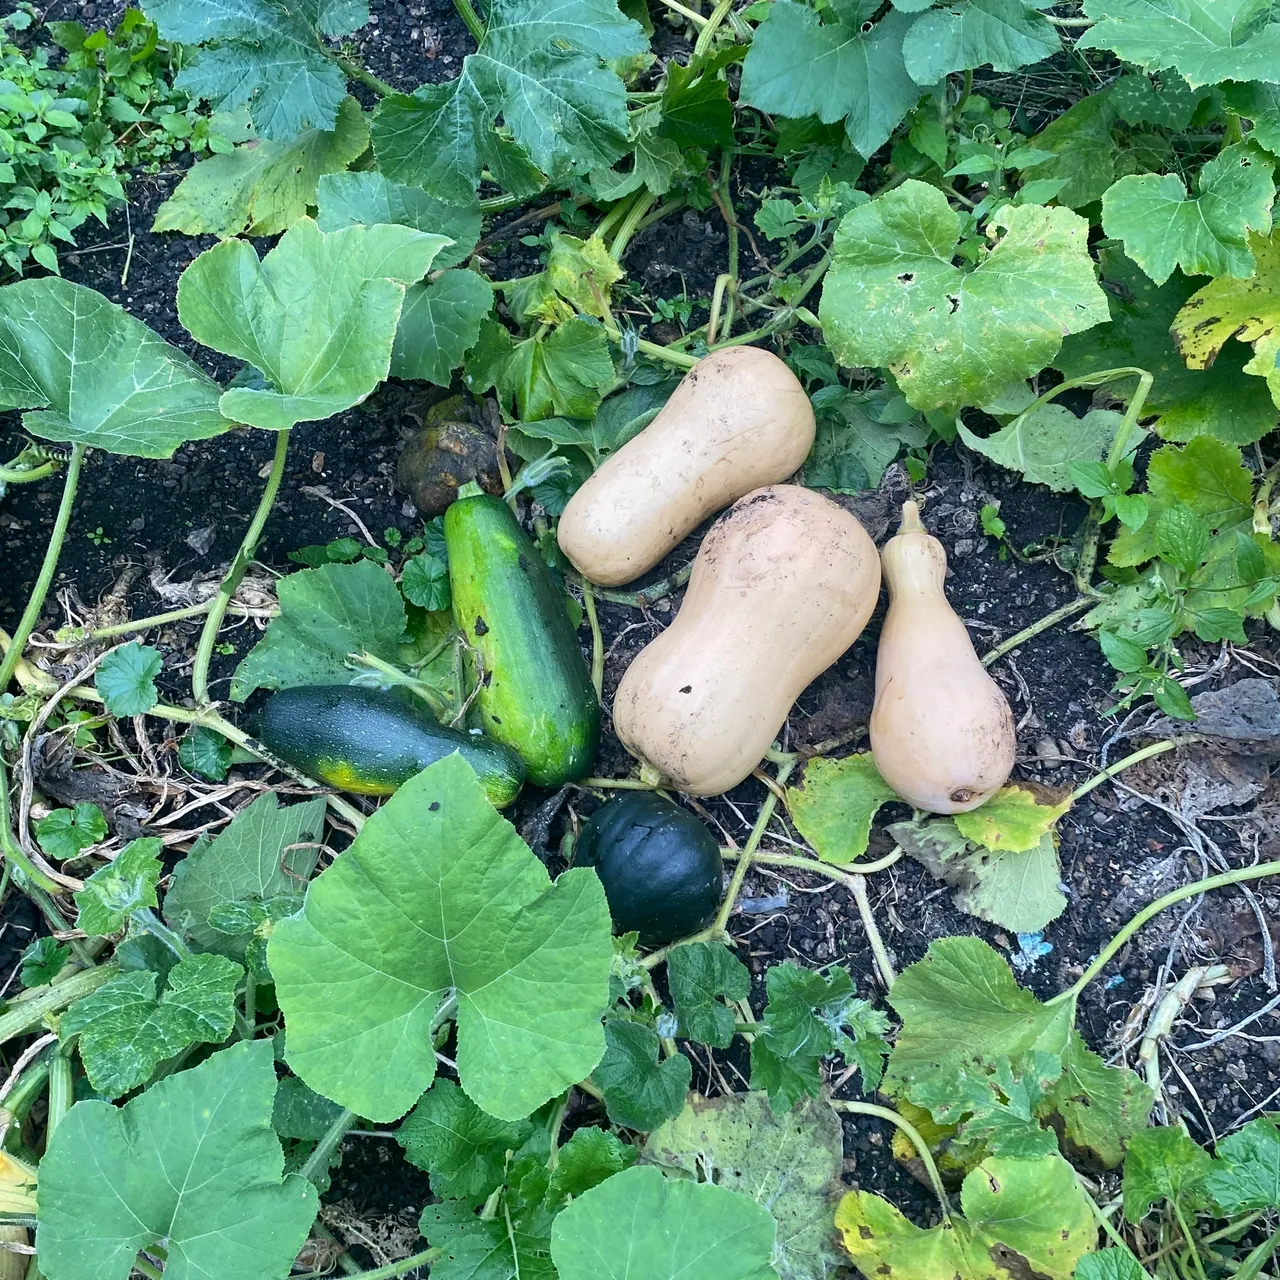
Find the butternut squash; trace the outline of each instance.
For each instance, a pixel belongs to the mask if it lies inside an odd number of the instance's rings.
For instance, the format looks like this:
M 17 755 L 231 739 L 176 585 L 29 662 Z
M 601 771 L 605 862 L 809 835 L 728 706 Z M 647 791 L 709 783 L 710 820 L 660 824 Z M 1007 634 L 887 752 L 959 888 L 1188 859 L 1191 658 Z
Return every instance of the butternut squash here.
M 759 489 L 738 501 L 709 531 L 695 560 L 687 591 L 674 622 L 639 653 L 620 681 L 613 710 L 615 732 L 629 751 L 689 794 L 707 796 L 728 790 L 751 774 L 782 727 L 795 699 L 814 678 L 838 659 L 861 633 L 877 602 L 881 572 L 874 543 L 858 521 L 834 502 L 803 487 L 779 485 Z
M 743 345 L 711 353 L 692 368 L 651 423 L 604 462 L 569 501 L 557 528 L 560 547 L 579 571 L 591 581 L 608 587 L 628 583 L 654 566 L 706 517 L 760 486 L 787 479 L 801 466 L 814 444 L 815 416 L 802 386 L 781 359 L 763 349 Z
M 899 533 L 885 544 L 880 556 L 891 599 L 879 642 L 870 736 L 874 762 L 887 784 L 915 807 L 937 813 L 960 813 L 976 808 L 1004 785 L 1015 763 L 1015 727 L 1008 701 L 980 663 L 963 622 L 949 606 L 944 587 L 947 564 L 944 548 L 922 527 L 916 502 L 905 502 Z

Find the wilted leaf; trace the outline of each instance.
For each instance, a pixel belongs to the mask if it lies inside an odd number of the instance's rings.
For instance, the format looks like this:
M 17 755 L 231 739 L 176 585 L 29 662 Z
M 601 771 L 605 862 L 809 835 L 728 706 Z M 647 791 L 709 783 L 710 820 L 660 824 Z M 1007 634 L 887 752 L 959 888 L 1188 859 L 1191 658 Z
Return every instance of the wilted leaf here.
M 896 800 L 897 796 L 879 774 L 869 752 L 840 759 L 815 758 L 805 766 L 801 784 L 787 787 L 787 808 L 797 828 L 825 862 L 842 865 L 861 857 L 867 850 L 872 819 L 882 805 Z
M 1075 487 L 1069 474 L 1072 461 L 1096 461 L 1106 457 L 1122 416 L 1114 411 L 1094 409 L 1079 418 L 1062 404 L 1050 402 L 1041 404 L 1021 415 L 990 436 L 978 438 L 960 419 L 956 420 L 957 431 L 967 446 L 1003 467 L 1020 472 L 1029 482 L 1047 485 L 1054 492 L 1071 492 Z
M 992 851 L 1020 852 L 1034 848 L 1071 806 L 1070 798 L 1059 800 L 1057 795 L 1018 782 L 1007 785 L 976 809 L 954 815 L 953 820 L 957 828 L 967 839 Z

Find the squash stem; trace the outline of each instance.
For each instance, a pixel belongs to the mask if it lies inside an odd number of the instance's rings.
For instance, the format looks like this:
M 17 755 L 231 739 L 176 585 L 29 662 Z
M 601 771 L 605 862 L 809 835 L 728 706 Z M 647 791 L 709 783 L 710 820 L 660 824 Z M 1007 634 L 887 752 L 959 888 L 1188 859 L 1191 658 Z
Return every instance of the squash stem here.
M 327 1172 L 330 1160 L 349 1130 L 354 1126 L 357 1118 L 354 1112 L 344 1109 L 330 1125 L 300 1170 L 301 1175 L 314 1184 Z
M 1280 874 L 1280 860 L 1236 869 L 1186 885 L 1156 900 L 1134 916 L 1100 952 L 1073 986 L 1046 1001 L 1050 1005 L 1068 1001 L 1075 1003 L 1085 988 L 1144 925 L 1170 906 L 1213 889 Z
M 885 1107 L 870 1103 L 837 1099 L 830 1102 L 833 1108 L 854 1114 L 867 1115 L 889 1122 L 899 1128 L 913 1144 L 927 1173 L 946 1220 L 950 1222 L 952 1210 L 938 1170 L 928 1145 L 915 1127 L 897 1112 Z
M 899 530 L 899 534 L 918 533 L 925 532 L 924 527 L 921 521 L 918 503 L 911 499 L 903 503 Z
M 656 197 L 651 192 L 645 190 L 638 194 L 621 223 L 609 251 L 615 262 L 620 262 L 640 222 L 648 212 Z
M 94 640 L 111 639 L 152 629 L 207 614 L 213 606 L 215 596 L 199 603 L 162 613 L 90 630 L 74 628 L 59 632 L 58 639 L 72 645 L 80 645 Z M 231 602 L 227 607 L 227 612 L 242 617 L 268 618 L 277 616 L 279 611 L 275 607 L 255 608 Z
M 1073 804 L 1096 788 L 1128 768 L 1142 761 L 1175 749 L 1180 745 L 1186 745 L 1201 741 L 1197 735 L 1189 735 L 1178 740 L 1162 740 L 1134 752 L 1090 778 L 1075 789 L 1068 799 Z
M 71 516 L 86 448 L 84 444 L 76 444 L 72 448 L 60 504 L 41 567 L 23 613 L 0 664 L 0 695 L 6 691 L 21 658 L 27 641 L 38 620 L 54 575 Z
M 588 586 L 584 586 L 583 591 L 584 610 L 588 620 L 592 637 L 591 680 L 598 700 L 602 696 L 604 665 L 604 656 L 603 639 L 596 611 L 593 590 Z
M 752 860 L 778 804 L 778 793 L 771 788 L 763 803 L 755 824 L 741 852 L 727 891 L 718 913 L 708 932 L 713 936 L 724 934 Z M 794 769 L 794 764 L 785 763 L 778 766 L 776 782 L 780 789 Z
M 1095 600 L 1089 596 L 1081 596 L 1054 610 L 1018 632 L 996 646 L 982 657 L 981 662 L 984 667 L 988 667 L 1020 645 L 1049 629 L 1058 623 L 1083 611 L 1094 604 Z
M 593 586 L 585 581 L 579 574 L 571 572 L 565 576 L 582 587 L 584 591 L 590 590 L 600 600 L 642 609 L 670 595 L 688 582 L 693 566 L 692 561 L 670 576 L 636 592 L 619 592 Z
M 208 673 L 218 632 L 232 598 L 251 562 L 267 518 L 275 501 L 283 476 L 290 432 L 287 428 L 277 433 L 275 453 L 264 492 L 240 547 L 223 578 L 203 625 L 192 670 L 192 688 L 195 701 L 199 707 L 209 705 Z
M 649 791 L 660 789 L 660 783 L 650 783 L 638 778 L 629 778 L 614 779 L 598 777 L 586 777 L 575 784 L 580 787 L 585 788 Z
M 357 1271 L 350 1273 L 356 1280 L 394 1280 L 420 1268 L 437 1262 L 443 1255 L 443 1250 L 436 1247 L 427 1249 L 410 1257 L 370 1271 Z

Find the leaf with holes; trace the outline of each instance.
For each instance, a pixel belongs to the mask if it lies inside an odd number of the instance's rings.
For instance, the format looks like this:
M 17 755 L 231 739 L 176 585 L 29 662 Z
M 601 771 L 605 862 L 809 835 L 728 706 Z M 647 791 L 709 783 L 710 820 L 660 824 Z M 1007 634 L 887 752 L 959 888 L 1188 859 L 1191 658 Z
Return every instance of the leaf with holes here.
M 940 190 L 911 179 L 847 214 L 837 230 L 831 268 L 820 305 L 825 339 L 845 367 L 884 366 L 892 371 L 909 403 L 922 410 L 987 403 L 1011 383 L 1032 375 L 1054 359 L 1064 336 L 1108 319 L 1105 296 L 1097 285 L 1087 249 L 1087 222 L 1069 210 L 1029 205 L 1002 207 L 989 221 L 1006 233 L 969 273 L 953 264 L 962 222 Z
M 165 40 L 204 48 L 177 74 L 176 86 L 226 112 L 248 106 L 257 133 L 265 139 L 286 141 L 310 129 L 332 130 L 346 93 L 346 76 L 337 63 L 325 53 L 322 37 L 339 38 L 351 34 L 370 20 L 367 0 L 311 0 L 291 6 L 279 0 L 232 0 L 219 4 L 190 5 L 181 0 L 145 0 L 145 10 Z
M 775 0 L 750 45 L 743 68 L 740 101 L 757 109 L 796 119 L 814 114 L 827 124 L 843 122 L 851 144 L 862 156 L 870 156 L 884 144 L 926 90 L 909 76 L 903 57 L 903 42 L 913 19 L 895 10 L 864 31 L 862 18 L 844 21 L 838 8 L 828 8 L 825 23 L 815 9 L 791 0 Z
M 326 234 L 308 217 L 295 223 L 260 262 L 253 247 L 243 240 L 228 240 L 204 252 L 183 272 L 178 285 L 178 316 L 197 342 L 245 361 L 266 380 L 263 386 L 233 386 L 220 397 L 221 410 L 235 420 L 278 431 L 302 421 L 326 418 L 358 403 L 388 375 L 393 341 L 407 286 L 422 278 L 448 238 L 392 224 L 356 225 Z
M 59 442 L 80 443 L 119 454 L 151 458 L 169 458 L 181 443 L 219 435 L 234 425 L 218 410 L 220 388 L 182 352 L 163 341 L 154 331 L 96 292 L 53 276 L 10 284 L 0 290 L 0 409 L 26 409 L 22 424 L 36 437 Z
M 1196 197 L 1189 198 L 1182 180 L 1176 175 L 1133 174 L 1120 179 L 1103 195 L 1103 223 L 1106 234 L 1124 242 L 1126 253 L 1158 284 L 1163 284 L 1177 267 L 1192 275 L 1248 277 L 1254 274 L 1256 263 L 1248 243 L 1248 232 L 1268 233 L 1271 226 L 1271 207 L 1276 195 L 1273 177 L 1274 160 L 1247 143 L 1227 147 L 1203 166 L 1198 175 Z

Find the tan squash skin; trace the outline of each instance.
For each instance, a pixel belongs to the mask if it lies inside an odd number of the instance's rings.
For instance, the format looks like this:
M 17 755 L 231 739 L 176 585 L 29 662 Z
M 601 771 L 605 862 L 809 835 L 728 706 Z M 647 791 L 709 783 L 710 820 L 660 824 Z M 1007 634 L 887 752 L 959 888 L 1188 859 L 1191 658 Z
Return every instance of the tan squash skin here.
M 654 566 L 706 517 L 760 486 L 788 479 L 802 464 L 812 447 L 815 431 L 814 412 L 800 383 L 779 357 L 759 348 L 742 345 L 709 354 L 693 367 L 649 426 L 606 460 L 570 500 L 558 524 L 559 547 L 586 578 L 605 587 L 628 583 Z
M 946 557 L 942 545 L 922 528 L 914 501 L 904 504 L 900 532 L 882 548 L 881 560 L 891 599 L 878 646 L 875 701 L 870 724 L 871 748 L 878 771 L 898 794 L 919 809 L 948 814 L 975 809 L 1004 785 L 1014 764 L 1016 741 L 1013 717 L 1005 697 L 981 665 L 962 620 L 952 611 L 945 594 Z
M 802 487 L 779 485 L 759 489 L 740 500 L 710 529 L 697 556 L 685 598 L 673 623 L 635 658 L 618 687 L 613 710 L 615 732 L 626 748 L 689 794 L 707 796 L 726 791 L 750 775 L 776 737 L 800 692 L 854 643 L 877 605 L 881 571 L 875 545 L 858 520 L 828 499 Z

